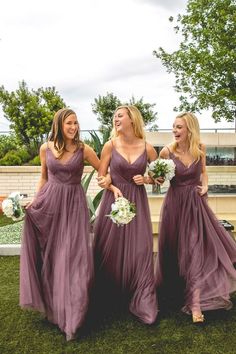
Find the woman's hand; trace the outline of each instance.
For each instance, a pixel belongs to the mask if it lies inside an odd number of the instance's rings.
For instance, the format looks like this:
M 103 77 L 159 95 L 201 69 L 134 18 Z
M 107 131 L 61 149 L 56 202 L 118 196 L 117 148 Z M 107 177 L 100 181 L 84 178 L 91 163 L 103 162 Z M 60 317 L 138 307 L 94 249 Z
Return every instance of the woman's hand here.
M 201 185 L 197 186 L 198 192 L 200 195 L 201 196 L 205 195 L 206 194 L 208 190 L 208 186 L 199 186 Z
M 123 195 L 121 191 L 116 187 L 112 185 L 110 188 L 111 191 L 113 192 L 115 200 L 119 197 L 123 197 Z
M 26 209 L 27 209 L 33 204 L 34 200 L 34 199 L 30 201 L 23 207 Z
M 108 188 L 108 187 L 111 183 L 111 178 L 109 174 L 105 175 L 107 176 L 101 176 L 97 177 L 98 185 L 102 188 Z
M 144 175 L 135 175 L 134 177 L 133 175 L 133 180 L 136 185 L 143 185 L 145 182 L 145 178 L 148 178 L 143 176 Z
M 162 184 L 165 182 L 165 178 L 163 177 L 159 177 L 154 179 L 155 184 L 161 185 Z

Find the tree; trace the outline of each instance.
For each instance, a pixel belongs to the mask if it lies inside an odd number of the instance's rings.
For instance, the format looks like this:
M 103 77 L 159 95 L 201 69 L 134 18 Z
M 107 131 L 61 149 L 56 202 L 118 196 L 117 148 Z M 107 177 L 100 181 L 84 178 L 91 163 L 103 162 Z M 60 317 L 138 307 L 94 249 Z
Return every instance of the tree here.
M 157 113 L 153 111 L 154 104 L 144 103 L 142 98 L 137 100 L 133 97 L 127 102 L 123 102 L 119 99 L 112 93 L 107 93 L 107 96 L 100 96 L 94 100 L 96 102 L 92 106 L 92 110 L 97 116 L 98 121 L 101 123 L 100 130 L 112 130 L 112 121 L 114 112 L 117 107 L 121 105 L 133 105 L 137 107 L 140 111 L 143 117 L 145 125 L 155 122 L 157 118 Z
M 111 130 L 112 128 L 112 117 L 114 112 L 116 108 L 122 104 L 120 100 L 112 93 L 108 93 L 106 94 L 108 95 L 104 96 L 99 95 L 98 98 L 93 99 L 96 102 L 92 104 L 92 109 L 93 113 L 97 115 L 97 120 L 101 123 L 100 130 Z
M 158 51 L 154 51 L 154 55 L 161 60 L 169 73 L 174 73 L 176 77 L 176 91 L 181 93 L 180 100 L 181 103 L 177 110 L 184 110 L 199 111 L 203 109 L 212 109 L 212 115 L 216 123 L 223 118 L 227 121 L 233 121 L 236 116 L 236 6 L 235 0 L 189 0 L 187 6 L 185 15 L 178 15 L 175 28 L 176 33 L 181 33 L 183 37 L 183 41 L 179 44 L 179 49 L 170 54 L 160 47 Z M 173 21 L 173 16 L 168 20 Z
M 32 157 L 36 155 L 40 146 L 47 136 L 51 128 L 52 120 L 55 112 L 66 105 L 55 89 L 55 87 L 40 88 L 36 90 L 29 91 L 26 83 L 23 81 L 19 83 L 19 88 L 14 92 L 8 92 L 2 85 L 0 88 L 0 101 L 5 117 L 11 122 L 10 127 L 15 133 L 16 136 L 20 143 L 26 146 L 28 151 Z

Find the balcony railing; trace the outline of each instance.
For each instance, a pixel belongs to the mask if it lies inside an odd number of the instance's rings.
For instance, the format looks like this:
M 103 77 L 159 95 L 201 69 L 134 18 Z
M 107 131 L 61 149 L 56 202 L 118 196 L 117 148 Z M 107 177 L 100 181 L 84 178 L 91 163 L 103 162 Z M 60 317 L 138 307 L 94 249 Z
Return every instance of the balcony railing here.
M 232 133 L 236 133 L 236 127 L 234 128 L 201 128 L 200 131 L 203 132 L 209 132 L 218 133 L 223 132 Z M 155 131 L 146 129 L 147 132 L 172 132 L 172 129 L 170 128 L 159 128 Z M 89 135 L 89 132 L 93 132 L 94 131 L 100 134 L 100 131 L 97 129 L 90 129 L 86 130 L 81 130 L 81 135 Z M 7 135 L 11 133 L 11 131 L 9 130 L 0 130 L 0 135 Z

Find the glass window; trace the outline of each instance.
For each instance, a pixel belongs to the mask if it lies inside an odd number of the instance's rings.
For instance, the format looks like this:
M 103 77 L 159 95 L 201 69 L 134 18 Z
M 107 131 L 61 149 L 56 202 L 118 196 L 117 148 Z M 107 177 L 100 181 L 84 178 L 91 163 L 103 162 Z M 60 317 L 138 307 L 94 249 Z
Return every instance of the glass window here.
M 208 166 L 221 165 L 236 165 L 236 147 L 207 147 L 206 152 L 206 163 Z

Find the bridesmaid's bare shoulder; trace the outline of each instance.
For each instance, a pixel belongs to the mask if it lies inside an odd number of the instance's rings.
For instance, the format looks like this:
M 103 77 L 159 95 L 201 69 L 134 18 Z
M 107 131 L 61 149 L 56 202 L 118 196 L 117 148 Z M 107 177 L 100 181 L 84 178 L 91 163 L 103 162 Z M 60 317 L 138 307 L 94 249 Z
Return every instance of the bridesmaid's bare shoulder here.
M 206 145 L 202 143 L 200 143 L 200 149 L 204 152 L 206 152 Z
M 169 159 L 170 157 L 170 152 L 174 151 L 173 150 L 171 143 L 170 145 L 168 145 L 162 148 L 162 149 L 159 154 L 159 157 L 165 159 Z
M 104 144 L 102 151 L 103 156 L 105 154 L 111 154 L 113 145 L 114 143 L 113 144 L 113 139 L 108 141 Z
M 152 161 L 156 160 L 158 156 L 157 157 L 157 153 L 155 149 L 150 143 L 146 142 L 146 148 L 148 159 L 148 161 Z
M 45 153 L 47 148 L 48 148 L 48 144 L 50 143 L 47 142 L 43 143 L 40 147 L 40 153 Z

